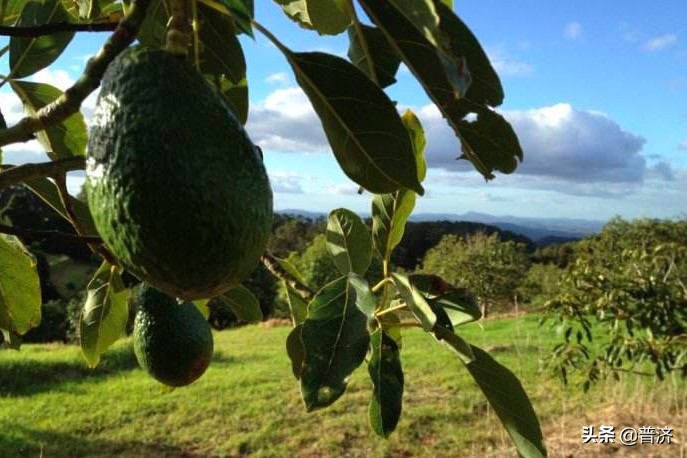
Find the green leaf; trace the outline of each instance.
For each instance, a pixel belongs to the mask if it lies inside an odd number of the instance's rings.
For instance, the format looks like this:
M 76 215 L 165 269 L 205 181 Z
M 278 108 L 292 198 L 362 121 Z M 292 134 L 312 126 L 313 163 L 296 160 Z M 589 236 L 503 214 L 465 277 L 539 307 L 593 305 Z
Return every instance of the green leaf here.
M 237 84 L 246 78 L 246 63 L 242 49 L 235 32 L 231 18 L 200 3 L 197 7 L 200 46 L 199 65 L 201 74 L 222 75 L 227 77 L 231 83 Z
M 355 273 L 349 273 L 348 278 L 349 284 L 352 288 L 351 293 L 355 295 L 353 301 L 360 311 L 362 312 L 370 319 L 374 319 L 377 304 L 375 295 L 372 292 L 368 282 L 365 278 Z
M 374 193 L 391 193 L 402 187 L 410 188 L 420 194 L 425 193 L 417 178 L 417 168 L 413 152 L 413 145 L 393 103 L 381 89 L 351 63 L 338 57 L 320 52 L 306 53 L 295 53 L 278 44 L 290 63 L 299 84 L 310 100 L 322 123 L 330 145 L 344 173 L 355 182 Z
M 62 204 L 55 184 L 46 178 L 32 178 L 24 182 L 25 186 L 34 193 L 51 207 L 66 220 L 70 220 L 66 210 Z M 85 232 L 86 235 L 97 235 L 92 216 L 88 207 L 85 203 L 75 198 L 70 196 L 71 204 L 80 226 Z
M 39 131 L 36 135 L 39 142 L 45 149 L 49 157 L 53 160 L 74 156 L 84 156 L 87 142 L 87 128 L 82 114 L 78 112 L 58 124 Z M 10 82 L 13 90 L 21 100 L 27 113 L 34 114 L 39 110 L 63 95 L 62 91 L 50 85 L 42 83 L 34 83 L 14 80 Z
M 277 261 L 281 268 L 285 270 L 292 277 L 302 285 L 307 287 L 307 284 L 301 274 L 298 270 L 292 263 L 285 259 L 280 258 L 276 256 L 272 255 L 272 258 Z
M 404 385 L 404 377 L 400 359 L 400 353 L 395 341 L 384 333 L 380 328 L 372 333 L 370 340 L 371 357 L 368 366 L 369 373 L 373 383 L 373 395 L 369 407 L 369 417 L 371 426 L 375 433 L 386 438 L 394 431 L 398 423 L 402 410 L 402 401 Z
M 193 301 L 193 303 L 198 309 L 206 320 L 209 319 L 210 314 L 210 310 L 208 306 L 209 299 L 200 299 L 202 300 L 197 300 Z
M 137 40 L 144 45 L 153 48 L 160 48 L 164 47 L 166 36 L 166 26 L 170 16 L 170 0 L 151 0 L 144 20 L 137 35 Z M 131 0 L 123 0 L 124 11 L 127 15 L 131 7 Z
M 413 284 L 408 276 L 396 273 L 391 274 L 394 283 L 396 286 L 402 299 L 408 306 L 412 312 L 421 323 L 424 330 L 428 332 L 432 331 L 437 321 L 437 317 L 421 291 Z
M 240 320 L 250 323 L 260 322 L 264 319 L 259 301 L 251 291 L 243 285 L 239 285 L 216 297 L 231 310 L 236 316 Z
M 411 283 L 421 291 L 435 312 L 439 307 L 446 316 L 451 326 L 457 326 L 469 323 L 480 319 L 482 315 L 476 297 L 472 292 L 465 288 L 458 288 L 451 285 L 437 275 L 429 274 L 414 274 L 410 276 Z
M 370 64 L 368 60 L 368 55 L 365 51 L 365 45 L 368 48 L 379 84 L 383 88 L 391 85 L 396 82 L 395 76 L 400 65 L 401 60 L 384 35 L 379 29 L 361 24 L 361 32 L 351 25 L 348 30 L 349 42 L 348 57 L 351 62 L 371 79 L 373 79 L 370 73 Z
M 60 55 L 74 36 L 74 32 L 59 32 L 34 38 L 10 37 L 10 74 L 15 78 L 21 78 L 31 75 L 53 63 Z M 26 3 L 16 24 L 19 27 L 28 27 L 69 21 L 69 15 L 59 0 L 37 0 Z
M 435 1 L 440 20 L 440 27 L 448 39 L 451 52 L 456 58 L 461 57 L 465 58 L 471 75 L 471 84 L 462 103 L 474 105 L 478 108 L 487 105 L 494 107 L 503 104 L 504 92 L 500 80 L 489 59 L 476 37 L 463 21 L 453 12 L 452 8 Z
M 388 3 L 369 0 L 359 0 L 362 6 L 373 21 L 382 31 L 410 70 L 418 79 L 429 96 L 445 117 L 462 143 L 463 156 L 472 162 L 476 169 L 488 179 L 494 178 L 493 170 L 509 173 L 517 167 L 517 159 L 522 159 L 522 151 L 516 136 L 506 121 L 483 103 L 485 93 L 491 103 L 499 101 L 498 94 L 484 91 L 494 79 L 486 73 L 475 76 L 480 82 L 476 91 L 470 94 L 472 76 L 468 69 L 472 69 L 471 60 L 475 61 L 476 70 L 484 72 L 486 67 L 482 59 L 484 54 L 473 36 L 450 34 L 450 48 L 436 48 L 406 17 Z M 435 3 L 443 24 L 448 24 L 447 28 L 455 31 L 451 21 L 455 13 L 437 0 Z M 470 113 L 477 113 L 479 123 L 469 123 L 463 119 Z M 461 54 L 455 53 L 460 45 L 462 50 Z M 472 100 L 467 95 L 478 97 Z M 495 139 L 492 134 L 502 136 Z
M 241 32 L 253 38 L 253 34 L 251 22 L 254 16 L 254 4 L 253 0 L 218 0 L 218 2 L 226 8 L 232 17 L 235 27 Z M 208 4 L 211 3 L 203 0 L 200 2 Z
M 87 287 L 87 298 L 83 310 L 80 322 L 80 343 L 83 355 L 91 368 L 96 367 L 100 360 L 100 356 L 125 333 L 128 316 L 128 302 L 132 292 L 124 286 L 119 269 L 105 261 L 94 275 Z
M 434 46 L 440 47 L 444 41 L 441 34 L 439 18 L 434 4 L 432 0 L 388 0 L 388 8 L 392 8 L 395 12 L 403 17 L 405 22 L 409 24 L 429 42 Z
M 327 249 L 332 258 L 334 264 L 342 274 L 353 272 L 363 276 L 370 265 L 371 257 L 371 238 L 367 227 L 364 223 L 356 214 L 349 210 L 341 208 L 330 212 L 328 219 L 326 238 Z
M 305 356 L 305 350 L 301 339 L 302 325 L 298 325 L 291 331 L 287 337 L 286 344 L 287 353 L 291 361 L 293 375 L 298 380 L 300 380 L 303 363 Z
M 383 259 L 389 259 L 393 251 L 402 239 L 406 223 L 415 206 L 416 198 L 414 191 L 402 189 L 393 194 L 375 195 L 372 200 L 372 231 L 375 248 Z M 402 121 L 410 135 L 413 145 L 419 182 L 423 181 L 426 175 L 426 162 L 424 158 L 424 152 L 426 145 L 424 130 L 419 120 L 411 110 L 407 110 L 402 117 Z
M 286 15 L 303 27 L 309 29 L 315 30 L 321 35 L 335 35 L 341 33 L 351 24 L 351 20 L 346 3 L 347 0 L 275 0 L 281 6 Z
M 36 260 L 17 237 L 0 234 L 0 328 L 10 332 L 22 335 L 40 324 L 41 318 L 41 292 Z
M 288 282 L 282 281 L 283 285 L 286 291 L 288 303 L 293 324 L 298 325 L 302 323 L 306 319 L 307 313 L 307 303 L 298 292 L 294 290 L 292 286 L 287 283 Z
M 453 330 L 443 326 L 437 326 L 434 330 L 434 334 L 436 339 L 444 343 L 456 353 L 466 365 L 475 360 L 475 356 L 469 343 L 456 334 Z M 447 316 L 445 320 L 448 320 Z
M 453 326 L 458 326 L 479 320 L 482 316 L 476 297 L 468 290 L 464 288 L 457 288 L 441 296 L 434 301 L 437 305 L 443 308 L 447 314 Z
M 0 0 L 0 24 L 9 26 L 11 25 L 15 25 L 19 19 L 24 8 L 29 1 L 30 0 Z
M 529 458 L 548 456 L 543 442 L 543 438 L 538 419 L 529 399 L 517 377 L 509 370 L 501 365 L 483 350 L 475 346 L 471 346 L 475 357 L 474 361 L 465 365 L 481 389 L 506 429 L 521 456 Z
M 210 76 L 219 92 L 224 96 L 230 107 L 233 112 L 244 126 L 247 122 L 249 107 L 249 93 L 247 79 L 245 78 L 237 83 L 231 82 L 226 76 L 222 75 L 218 77 L 213 77 L 211 74 Z
M 355 296 L 352 292 L 347 277 L 342 277 L 324 286 L 309 304 L 307 318 L 304 323 L 301 336 L 305 351 L 305 357 L 301 373 L 301 389 L 306 408 L 310 411 L 331 405 L 344 393 L 349 375 L 364 361 L 369 341 L 369 336 L 366 326 L 366 317 L 356 306 L 354 302 Z

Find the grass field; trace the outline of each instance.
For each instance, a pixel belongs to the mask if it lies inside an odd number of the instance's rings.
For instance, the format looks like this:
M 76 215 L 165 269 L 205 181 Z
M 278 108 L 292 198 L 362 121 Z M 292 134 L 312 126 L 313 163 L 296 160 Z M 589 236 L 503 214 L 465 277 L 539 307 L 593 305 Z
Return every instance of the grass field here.
M 20 352 L 0 351 L 0 457 L 107 457 L 116 456 L 167 457 L 242 456 L 394 456 L 451 457 L 470 456 L 516 456 L 502 427 L 456 357 L 436 342 L 418 332 L 405 333 L 403 355 L 406 383 L 404 411 L 398 430 L 388 441 L 377 438 L 368 429 L 366 413 L 370 387 L 364 367 L 355 372 L 346 395 L 329 409 L 310 414 L 304 411 L 284 348 L 288 327 L 251 326 L 215 334 L 215 360 L 205 376 L 189 387 L 167 392 L 138 368 L 128 340 L 118 344 L 95 370 L 88 370 L 76 347 L 57 345 L 25 345 Z M 538 327 L 536 316 L 491 321 L 465 328 L 464 336 L 473 343 L 489 350 L 520 377 L 540 417 L 551 456 L 650 456 L 683 457 L 687 455 L 687 385 L 676 376 L 662 383 L 632 375 L 596 387 L 586 396 L 577 388 L 566 388 L 541 369 L 541 360 L 548 355 L 555 337 L 553 330 Z M 626 447 L 596 444 L 582 445 L 580 435 L 583 424 L 626 426 L 670 426 L 675 429 L 673 444 Z

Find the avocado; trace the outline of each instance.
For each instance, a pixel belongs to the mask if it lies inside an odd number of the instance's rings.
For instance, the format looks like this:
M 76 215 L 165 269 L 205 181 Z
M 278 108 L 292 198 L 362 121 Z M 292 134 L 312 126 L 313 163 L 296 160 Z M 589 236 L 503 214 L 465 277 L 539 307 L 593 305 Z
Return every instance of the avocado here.
M 170 295 L 189 300 L 212 297 L 238 284 L 256 267 L 267 243 L 272 223 L 272 192 L 259 149 L 254 145 L 226 102 L 185 59 L 160 50 L 139 46 L 126 49 L 107 67 L 92 120 L 87 151 L 86 190 L 95 225 L 107 248 L 125 268 L 142 280 Z
M 165 385 L 177 387 L 188 385 L 196 380 L 205 372 L 211 361 L 213 353 L 213 338 L 210 325 L 192 302 L 177 303 L 175 299 L 146 285 L 141 288 L 137 299 L 138 310 L 134 323 L 133 337 L 135 354 L 140 365 L 154 378 Z

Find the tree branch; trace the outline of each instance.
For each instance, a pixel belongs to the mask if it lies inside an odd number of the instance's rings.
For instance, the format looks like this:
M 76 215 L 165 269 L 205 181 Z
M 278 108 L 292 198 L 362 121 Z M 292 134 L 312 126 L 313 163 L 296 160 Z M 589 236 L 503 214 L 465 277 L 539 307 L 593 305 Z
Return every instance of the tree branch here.
M 61 32 L 97 32 L 114 31 L 118 25 L 118 22 L 77 23 L 63 22 L 58 23 L 52 23 L 36 26 L 26 26 L 22 27 L 8 26 L 0 26 L 0 36 L 19 37 L 25 37 L 29 38 L 49 35 Z
M 83 236 L 56 231 L 48 231 L 28 230 L 0 224 L 0 233 L 16 236 L 29 241 L 48 240 L 52 240 L 69 243 L 86 244 L 103 244 L 101 237 L 91 236 Z
M 13 166 L 8 164 L 0 165 L 0 190 L 10 186 L 18 184 L 28 179 L 42 177 L 56 177 L 64 174 L 70 171 L 85 169 L 85 158 L 81 156 L 72 157 L 44 163 L 30 163 L 17 166 Z
M 58 124 L 80 110 L 82 103 L 99 85 L 106 68 L 116 56 L 133 42 L 144 20 L 150 0 L 133 0 L 132 5 L 128 13 L 119 23 L 113 33 L 95 56 L 87 64 L 83 74 L 78 81 L 56 100 L 45 106 L 33 115 L 25 117 L 12 127 L 0 130 L 0 146 L 33 140 L 33 134 L 46 128 Z
M 291 275 L 287 270 L 282 267 L 274 256 L 266 252 L 262 257 L 261 260 L 266 269 L 274 276 L 284 281 L 303 297 L 307 302 L 313 297 L 314 293 L 305 285 Z

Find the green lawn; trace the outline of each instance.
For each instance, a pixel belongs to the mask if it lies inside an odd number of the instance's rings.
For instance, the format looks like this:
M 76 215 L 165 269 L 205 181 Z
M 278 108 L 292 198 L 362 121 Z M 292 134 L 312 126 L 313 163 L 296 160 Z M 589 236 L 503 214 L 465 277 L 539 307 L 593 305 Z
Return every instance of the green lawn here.
M 215 359 L 209 370 L 199 381 L 189 387 L 167 392 L 138 368 L 128 340 L 117 345 L 94 371 L 87 369 L 77 347 L 56 345 L 25 345 L 20 352 L 0 351 L 0 457 L 187 456 L 333 456 L 514 456 L 514 452 L 498 421 L 456 357 L 436 342 L 417 331 L 405 333 L 403 352 L 406 381 L 404 412 L 398 429 L 388 441 L 375 437 L 368 428 L 366 413 L 370 387 L 364 367 L 355 373 L 345 396 L 329 409 L 310 414 L 304 411 L 284 348 L 288 327 L 251 326 L 215 334 Z M 577 389 L 563 387 L 540 368 L 556 337 L 552 330 L 539 328 L 535 317 L 491 321 L 465 328 L 464 337 L 488 350 L 520 377 L 541 419 L 552 456 L 596 456 L 602 452 L 622 456 L 685 456 L 687 391 L 684 382 L 675 377 L 661 384 L 633 376 L 598 386 L 587 397 Z M 597 445 L 581 446 L 581 426 L 601 423 L 634 426 L 674 426 L 674 445 L 627 447 Z

